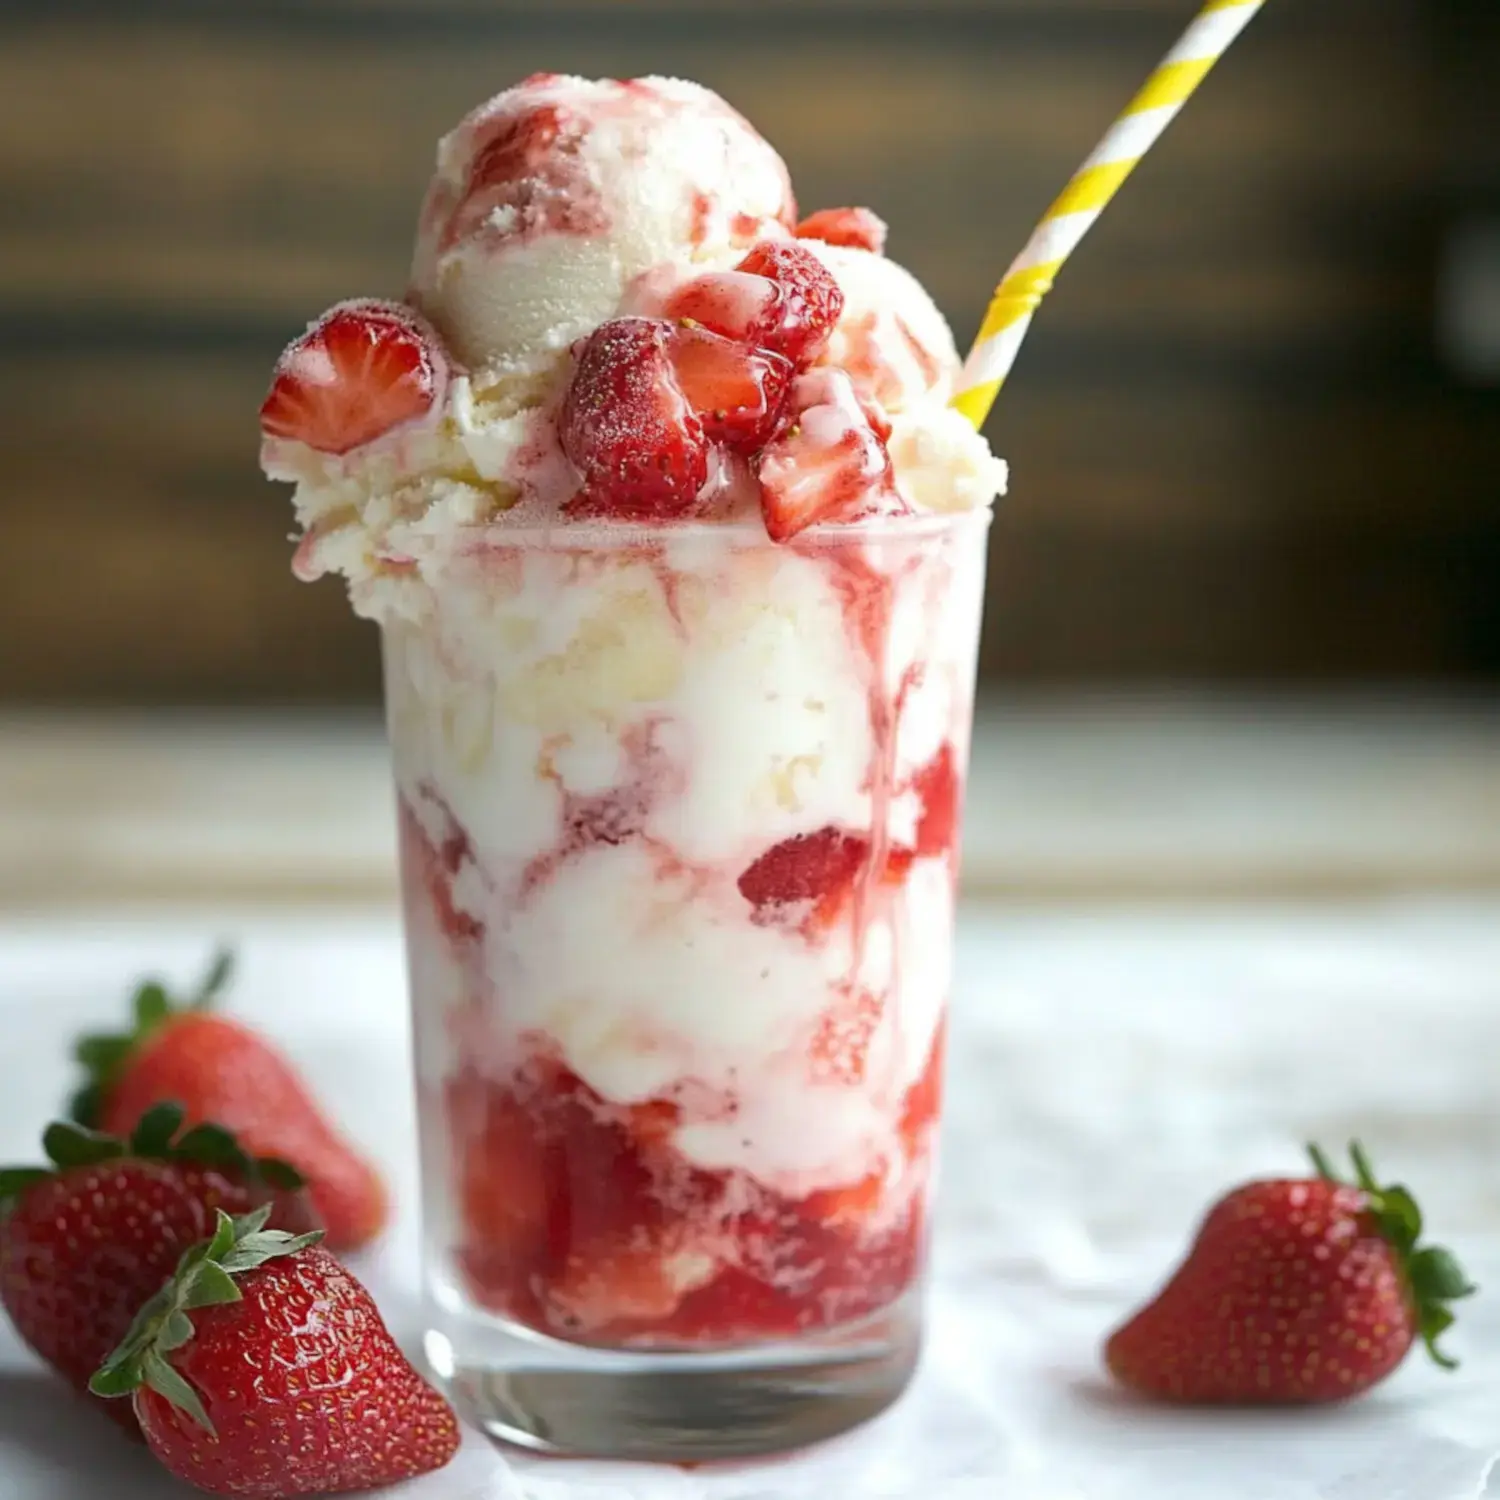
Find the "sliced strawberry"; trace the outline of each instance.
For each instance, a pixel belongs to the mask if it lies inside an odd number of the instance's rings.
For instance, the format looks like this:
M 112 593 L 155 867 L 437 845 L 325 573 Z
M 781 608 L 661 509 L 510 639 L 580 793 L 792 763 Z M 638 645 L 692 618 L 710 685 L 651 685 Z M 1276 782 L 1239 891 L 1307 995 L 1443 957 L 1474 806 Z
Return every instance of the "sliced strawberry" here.
M 792 241 L 762 241 L 753 248 L 733 271 L 708 274 L 687 283 L 671 298 L 666 310 L 669 317 L 692 320 L 723 337 L 789 358 L 799 369 L 811 363 L 824 346 L 842 311 L 844 299 L 838 284 L 816 255 Z
M 342 455 L 430 412 L 440 400 L 447 380 L 449 362 L 438 335 L 418 314 L 403 305 L 367 299 L 338 304 L 285 349 L 275 367 L 271 388 L 261 408 L 261 429 L 267 437 L 295 440 L 321 452 Z
M 770 539 L 785 543 L 810 525 L 823 521 L 851 521 L 880 505 L 888 509 L 898 500 L 890 483 L 891 466 L 885 444 L 861 404 L 846 373 L 832 368 L 812 371 L 796 380 L 790 400 L 793 423 L 763 449 L 756 464 L 762 491 L 762 509 Z
M 800 222 L 795 231 L 798 238 L 815 240 L 832 245 L 862 249 L 877 254 L 883 253 L 887 235 L 887 223 L 866 207 L 841 207 L 817 211 Z
M 960 783 L 952 742 L 945 742 L 935 757 L 916 776 L 913 783 L 921 802 L 921 811 L 916 834 L 916 852 L 918 856 L 942 856 L 955 848 L 961 797 Z
M 563 449 L 582 477 L 582 487 L 567 509 L 574 515 L 599 515 L 640 520 L 680 517 L 690 510 L 707 476 L 708 445 L 703 425 L 679 385 L 671 360 L 672 325 L 653 318 L 627 317 L 602 324 L 582 345 L 573 379 L 562 408 L 560 433 Z
M 754 452 L 767 441 L 778 422 L 793 380 L 793 367 L 786 358 L 761 350 L 755 350 L 702 328 L 687 325 L 678 328 L 672 336 L 671 359 L 682 390 L 710 438 L 741 452 Z
M 737 881 L 738 890 L 753 908 L 753 920 L 760 925 L 792 925 L 814 930 L 826 927 L 836 918 L 867 859 L 869 848 L 866 840 L 830 826 L 809 834 L 799 835 L 772 846 L 747 867 Z
M 666 303 L 665 314 L 675 320 L 694 323 L 740 344 L 767 347 L 760 336 L 778 327 L 784 295 L 777 284 L 763 276 L 740 270 L 700 275 L 680 287 Z

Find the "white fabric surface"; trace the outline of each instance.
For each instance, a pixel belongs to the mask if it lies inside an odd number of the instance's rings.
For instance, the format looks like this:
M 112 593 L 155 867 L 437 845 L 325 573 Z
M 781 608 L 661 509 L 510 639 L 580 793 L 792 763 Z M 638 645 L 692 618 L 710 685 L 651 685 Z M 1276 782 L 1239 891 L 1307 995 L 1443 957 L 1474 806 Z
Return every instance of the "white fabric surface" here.
M 1500 1288 L 1500 903 L 1475 901 L 1302 910 L 1118 911 L 1105 914 L 965 915 L 960 948 L 944 1188 L 928 1354 L 910 1397 L 865 1431 L 787 1460 L 698 1470 L 560 1462 L 504 1453 L 474 1436 L 448 1471 L 387 1493 L 402 1500 L 1102 1500 L 1478 1500 L 1500 1447 L 1500 1294 L 1468 1303 L 1450 1344 L 1464 1368 L 1445 1377 L 1415 1358 L 1369 1399 L 1324 1412 L 1206 1413 L 1152 1409 L 1121 1396 L 1098 1373 L 1099 1338 L 1172 1262 L 1201 1208 L 1235 1178 L 1296 1167 L 1306 1135 L 1336 1146 L 1358 1131 L 1383 1169 L 1417 1187 L 1434 1229 L 1461 1252 L 1479 1282 Z M 65 1041 L 83 1025 L 116 1016 L 127 981 L 143 968 L 190 976 L 217 934 L 238 939 L 245 958 L 235 1008 L 281 1036 L 355 1132 L 389 1160 L 404 1204 L 413 1201 L 402 972 L 394 917 L 274 917 L 196 912 L 190 918 L 0 923 L 0 1160 L 34 1160 L 37 1126 L 65 1091 Z M 186 1500 L 186 1491 L 41 1372 L 7 1329 L 0 1329 L 0 1500 Z M 403 1338 L 416 1328 L 415 1229 L 410 1213 L 362 1269 Z

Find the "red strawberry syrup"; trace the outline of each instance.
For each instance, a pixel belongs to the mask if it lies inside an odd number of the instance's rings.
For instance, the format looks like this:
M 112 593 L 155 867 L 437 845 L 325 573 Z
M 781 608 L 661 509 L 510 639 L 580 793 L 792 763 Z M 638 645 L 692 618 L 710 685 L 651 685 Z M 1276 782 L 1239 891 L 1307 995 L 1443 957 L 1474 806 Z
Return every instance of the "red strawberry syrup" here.
M 919 768 L 897 766 L 898 729 L 925 665 L 892 665 L 892 617 L 897 597 L 942 598 L 941 567 L 921 545 L 893 550 L 801 540 L 787 551 L 823 570 L 841 607 L 843 627 L 863 674 L 872 752 L 865 773 L 868 826 L 819 828 L 770 842 L 731 869 L 696 865 L 649 832 L 653 811 L 672 804 L 694 772 L 684 726 L 671 723 L 671 698 L 624 729 L 618 785 L 582 796 L 562 787 L 553 846 L 518 869 L 494 870 L 434 787 L 407 788 L 401 819 L 403 873 L 414 932 L 434 934 L 473 993 L 446 1017 L 450 1063 L 444 1080 L 424 1101 L 447 1180 L 446 1215 L 454 1274 L 477 1305 L 550 1336 L 606 1347 L 721 1348 L 833 1329 L 882 1312 L 912 1287 L 922 1265 L 943 1056 L 941 1024 L 913 1057 L 888 1039 L 902 1003 L 902 918 L 916 861 L 954 862 L 963 757 L 948 740 Z M 504 959 L 486 947 L 593 847 L 629 843 L 643 847 L 668 888 L 690 900 L 718 901 L 740 921 L 783 930 L 787 941 L 849 955 L 846 975 L 833 975 L 798 1044 L 810 1133 L 818 1131 L 818 1101 L 850 1090 L 877 1102 L 879 1144 L 848 1182 L 808 1184 L 763 1181 L 743 1167 L 709 1169 L 679 1148 L 678 1135 L 703 1122 L 735 1126 L 754 1078 L 710 1083 L 686 1071 L 645 1099 L 619 1103 L 604 1096 L 568 1062 L 561 1039 L 528 1032 L 500 1058 L 490 1039 L 504 1004 Z M 871 984 L 860 976 L 874 930 L 890 934 L 890 977 Z M 670 600 L 680 586 L 661 550 L 646 548 L 651 574 Z M 903 841 L 892 835 L 896 799 L 916 800 Z M 746 1003 L 726 973 L 724 993 L 703 998 L 712 1006 Z M 690 650 L 693 625 L 677 619 Z

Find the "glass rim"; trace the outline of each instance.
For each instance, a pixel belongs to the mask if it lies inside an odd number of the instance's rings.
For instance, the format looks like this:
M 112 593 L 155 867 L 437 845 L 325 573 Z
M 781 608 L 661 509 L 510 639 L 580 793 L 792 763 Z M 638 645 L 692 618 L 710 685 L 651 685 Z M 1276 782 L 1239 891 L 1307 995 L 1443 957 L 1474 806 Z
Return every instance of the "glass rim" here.
M 826 523 L 811 526 L 785 542 L 775 542 L 759 519 L 717 523 L 704 521 L 639 523 L 601 520 L 544 522 L 515 525 L 498 521 L 454 527 L 451 533 L 457 552 L 467 543 L 479 548 L 512 547 L 540 547 L 555 550 L 602 550 L 687 541 L 716 541 L 771 548 L 782 553 L 807 548 L 833 548 L 864 544 L 926 539 L 971 528 L 977 532 L 986 531 L 993 519 L 993 505 L 972 509 L 870 519 L 850 524 Z

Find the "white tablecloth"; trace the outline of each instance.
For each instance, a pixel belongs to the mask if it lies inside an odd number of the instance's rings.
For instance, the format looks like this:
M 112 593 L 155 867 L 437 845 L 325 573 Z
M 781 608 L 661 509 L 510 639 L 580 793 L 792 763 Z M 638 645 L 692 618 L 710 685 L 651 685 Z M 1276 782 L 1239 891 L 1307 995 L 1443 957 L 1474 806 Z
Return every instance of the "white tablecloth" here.
M 1151 1500 L 1477 1500 L 1500 1444 L 1500 902 L 1451 902 L 1299 910 L 1141 911 L 996 917 L 967 911 L 960 946 L 944 1189 L 928 1355 L 910 1397 L 864 1432 L 788 1460 L 703 1470 L 569 1463 L 502 1453 L 475 1436 L 448 1471 L 390 1494 L 411 1500 Z M 1121 1396 L 1099 1376 L 1099 1338 L 1170 1263 L 1204 1204 L 1237 1177 L 1298 1167 L 1298 1142 L 1312 1134 L 1335 1147 L 1357 1132 L 1385 1170 L 1417 1187 L 1432 1224 L 1496 1293 L 1468 1303 L 1450 1344 L 1464 1368 L 1445 1377 L 1415 1358 L 1368 1400 L 1325 1412 L 1215 1414 L 1151 1409 Z M 413 1201 L 401 967 L 394 918 L 195 913 L 185 917 L 0 923 L 0 1161 L 34 1159 L 37 1126 L 65 1091 L 65 1040 L 84 1025 L 116 1016 L 127 980 L 145 967 L 188 977 L 218 934 L 239 939 L 245 957 L 235 1007 L 282 1037 L 352 1128 L 389 1162 L 404 1205 Z M 47 1379 L 7 1330 L 0 1330 L 0 1500 L 184 1500 L 188 1493 Z M 400 1335 L 415 1329 L 415 1238 L 410 1213 L 362 1268 Z

